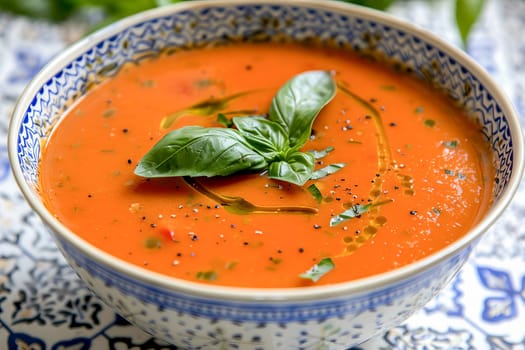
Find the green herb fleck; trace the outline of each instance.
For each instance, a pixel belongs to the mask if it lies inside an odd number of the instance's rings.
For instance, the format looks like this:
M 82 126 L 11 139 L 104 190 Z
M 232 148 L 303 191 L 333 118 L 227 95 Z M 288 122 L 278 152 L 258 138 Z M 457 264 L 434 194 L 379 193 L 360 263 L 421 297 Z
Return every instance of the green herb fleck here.
M 110 118 L 114 116 L 116 112 L 114 109 L 108 109 L 104 111 L 102 115 L 105 118 Z
M 223 126 L 227 128 L 229 128 L 233 126 L 233 122 L 232 122 L 231 118 L 229 118 L 223 113 L 219 113 L 217 116 L 217 122 Z
M 424 112 L 424 108 L 422 106 L 418 106 L 414 111 L 415 114 L 420 114 Z
M 449 141 L 444 141 L 443 144 L 445 147 L 450 148 L 457 148 L 457 147 L 459 143 L 457 140 L 451 140 Z
M 196 278 L 199 280 L 211 281 L 215 281 L 216 280 L 218 276 L 216 272 L 212 270 L 208 270 L 210 271 L 200 271 L 196 273 Z
M 313 173 L 311 177 L 312 180 L 315 180 L 320 179 L 327 176 L 335 173 L 347 165 L 344 163 L 334 163 L 336 164 L 331 164 L 315 171 Z
M 346 210 L 342 213 L 335 216 L 330 219 L 330 226 L 333 227 L 341 223 L 360 216 L 365 213 L 371 208 L 372 204 L 360 205 L 362 204 L 356 204 Z
M 323 258 L 319 263 L 314 265 L 310 269 L 303 273 L 299 275 L 300 278 L 312 280 L 314 282 L 316 282 L 322 277 L 335 268 L 335 264 L 333 262 L 331 258 Z
M 436 123 L 435 120 L 431 119 L 425 119 L 424 123 L 425 125 L 426 126 L 432 128 L 434 127 Z
M 370 208 L 383 205 L 392 202 L 391 198 L 378 202 L 365 204 L 365 205 L 360 204 L 356 204 L 352 206 L 346 210 L 342 213 L 335 216 L 331 218 L 330 222 L 330 226 L 333 227 L 343 222 L 347 221 L 351 219 L 360 217 L 363 214 L 367 212 Z
M 154 249 L 159 248 L 161 247 L 161 243 L 159 239 L 156 237 L 150 237 L 145 240 L 144 244 L 147 249 Z
M 270 258 L 270 260 L 274 265 L 278 265 L 282 263 L 283 260 L 280 258 L 272 258 L 274 257 Z
M 314 198 L 318 203 L 321 203 L 323 198 L 322 194 L 318 188 L 315 184 L 311 184 L 307 189 L 308 191 Z
M 313 155 L 315 159 L 321 159 L 325 157 L 336 148 L 332 147 L 334 146 L 330 146 L 320 151 L 316 150 L 314 150 L 308 151 Z
M 466 175 L 462 174 L 461 172 L 457 172 L 453 170 L 449 169 L 444 169 L 445 174 L 450 176 L 454 176 L 458 178 L 460 180 L 464 180 L 466 179 Z

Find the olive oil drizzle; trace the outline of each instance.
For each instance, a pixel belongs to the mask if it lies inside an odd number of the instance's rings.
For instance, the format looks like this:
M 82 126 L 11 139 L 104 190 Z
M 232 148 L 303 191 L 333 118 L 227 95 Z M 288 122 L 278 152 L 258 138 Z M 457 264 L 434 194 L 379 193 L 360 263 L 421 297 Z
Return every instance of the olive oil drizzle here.
M 305 206 L 262 206 L 256 205 L 239 196 L 230 196 L 214 192 L 200 183 L 196 178 L 186 176 L 182 178 L 191 188 L 222 205 L 226 210 L 232 213 L 240 215 L 245 215 L 253 213 L 257 214 L 266 213 L 272 213 L 274 214 L 279 213 L 302 214 L 315 214 L 318 212 L 317 208 Z
M 213 115 L 227 108 L 228 108 L 228 102 L 248 94 L 253 93 L 257 91 L 244 91 L 220 98 L 211 97 L 182 110 L 170 114 L 166 116 L 161 120 L 160 127 L 161 130 L 170 128 L 175 121 L 180 118 L 187 115 L 208 116 Z M 242 111 L 252 113 L 257 112 L 252 110 Z
M 386 198 L 383 189 L 384 177 L 390 171 L 395 171 L 397 179 L 405 190 L 404 193 L 408 195 L 414 195 L 413 184 L 413 180 L 411 176 L 400 174 L 398 165 L 393 156 L 392 152 L 384 126 L 380 112 L 368 101 L 359 96 L 353 92 L 343 83 L 339 82 L 337 85 L 340 91 L 357 102 L 367 110 L 374 124 L 376 130 L 375 134 L 377 142 L 377 171 L 376 176 L 372 182 L 372 186 L 369 192 L 369 201 L 370 207 L 367 212 L 369 217 L 368 223 L 359 232 L 355 237 L 347 236 L 343 239 L 345 246 L 340 256 L 346 256 L 353 253 L 368 241 L 375 237 L 380 227 L 384 226 L 388 221 L 386 217 L 379 215 L 381 205 L 394 201 L 390 198 Z

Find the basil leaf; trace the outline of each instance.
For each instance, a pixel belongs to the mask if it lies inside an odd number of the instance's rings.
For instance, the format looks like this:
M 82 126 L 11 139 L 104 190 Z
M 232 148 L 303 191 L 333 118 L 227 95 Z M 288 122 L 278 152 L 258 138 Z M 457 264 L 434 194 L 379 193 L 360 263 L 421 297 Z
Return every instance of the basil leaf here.
M 299 275 L 300 278 L 313 280 L 313 282 L 317 282 L 323 276 L 335 268 L 335 264 L 333 263 L 332 259 L 328 258 L 323 258 L 319 263 L 314 265 L 310 269 L 303 273 Z
M 468 37 L 471 30 L 474 25 L 481 14 L 484 6 L 485 0 L 456 0 L 455 5 L 455 10 L 456 24 L 462 41 L 463 47 L 466 47 Z
M 268 176 L 272 178 L 292 183 L 298 185 L 302 185 L 311 178 L 315 160 L 311 153 L 294 152 L 284 160 L 272 162 L 268 168 Z
M 285 152 L 288 148 L 288 136 L 281 126 L 277 123 L 266 119 L 262 117 L 252 116 L 254 117 L 234 117 L 232 120 L 234 124 L 243 135 L 248 143 L 268 160 L 272 160 Z
M 325 157 L 336 148 L 332 147 L 334 146 L 329 146 L 324 149 L 319 151 L 317 150 L 311 150 L 308 152 L 312 153 L 315 159 L 321 159 Z
M 135 170 L 135 174 L 145 177 L 197 176 L 226 176 L 241 171 L 255 171 L 264 169 L 268 166 L 264 158 L 250 146 L 238 130 L 226 128 L 206 128 L 198 126 L 187 126 L 170 132 L 157 143 L 141 160 Z
M 291 148 L 299 149 L 307 141 L 310 136 L 313 122 L 320 111 L 333 97 L 336 91 L 336 85 L 329 72 L 325 71 L 310 71 L 296 76 L 288 81 L 278 92 L 272 101 L 269 113 L 269 119 L 280 124 L 289 136 L 289 144 Z
M 342 213 L 331 218 L 330 222 L 330 226 L 332 227 L 337 225 L 350 219 L 358 217 L 369 210 L 372 205 L 373 204 L 360 205 L 362 204 L 356 204 L 351 207 Z
M 346 163 L 334 163 L 336 164 L 331 164 L 315 171 L 313 173 L 311 178 L 312 180 L 316 180 L 335 173 L 341 169 L 346 166 Z

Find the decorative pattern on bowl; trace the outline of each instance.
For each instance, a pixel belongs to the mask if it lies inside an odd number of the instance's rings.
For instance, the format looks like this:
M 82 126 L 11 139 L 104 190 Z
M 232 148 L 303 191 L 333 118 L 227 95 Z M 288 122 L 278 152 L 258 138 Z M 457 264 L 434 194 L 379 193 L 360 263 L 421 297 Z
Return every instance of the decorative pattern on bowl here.
M 20 167 L 17 178 L 30 203 L 38 210 L 44 208 L 38 202 L 38 162 L 42 144 L 69 105 L 95 85 L 117 73 L 123 65 L 153 57 L 164 52 L 175 54 L 177 50 L 236 41 L 300 41 L 348 48 L 390 63 L 435 85 L 469 111 L 491 143 L 495 152 L 496 180 L 494 217 L 502 210 L 517 185 L 515 179 L 521 171 L 523 159 L 516 160 L 515 150 L 523 141 L 511 131 L 517 129 L 512 111 L 486 74 L 463 54 L 421 31 L 372 11 L 313 1 L 291 2 L 234 2 L 214 1 L 162 8 L 117 23 L 84 39 L 60 55 L 37 76 L 25 91 L 15 110 L 15 126 L 9 137 Z M 217 288 L 215 292 L 189 283 L 165 281 L 159 276 L 140 276 L 140 269 L 120 263 L 73 237 L 47 214 L 43 214 L 44 219 L 56 237 L 58 245 L 70 263 L 93 291 L 127 319 L 159 338 L 187 349 L 271 349 L 304 349 L 309 348 L 344 349 L 357 344 L 402 322 L 426 303 L 451 280 L 465 262 L 475 241 L 486 227 L 482 227 L 447 251 L 396 272 L 353 283 L 317 288 L 299 292 L 270 290 L 253 292 Z

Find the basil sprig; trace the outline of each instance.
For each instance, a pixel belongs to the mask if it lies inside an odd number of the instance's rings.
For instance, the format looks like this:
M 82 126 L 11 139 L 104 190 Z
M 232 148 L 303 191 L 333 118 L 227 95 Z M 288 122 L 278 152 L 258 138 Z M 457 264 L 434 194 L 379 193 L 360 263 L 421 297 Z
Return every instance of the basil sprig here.
M 319 112 L 335 96 L 336 84 L 328 71 L 309 71 L 294 77 L 281 87 L 272 101 L 268 117 L 256 116 L 232 117 L 234 128 L 206 128 L 198 126 L 189 126 L 173 130 L 162 138 L 141 160 L 135 169 L 135 174 L 145 177 L 202 176 L 225 176 L 240 172 L 248 172 L 267 171 L 268 177 L 300 185 L 302 185 L 311 178 L 314 170 L 315 160 L 312 153 L 299 151 L 310 137 L 313 123 Z

